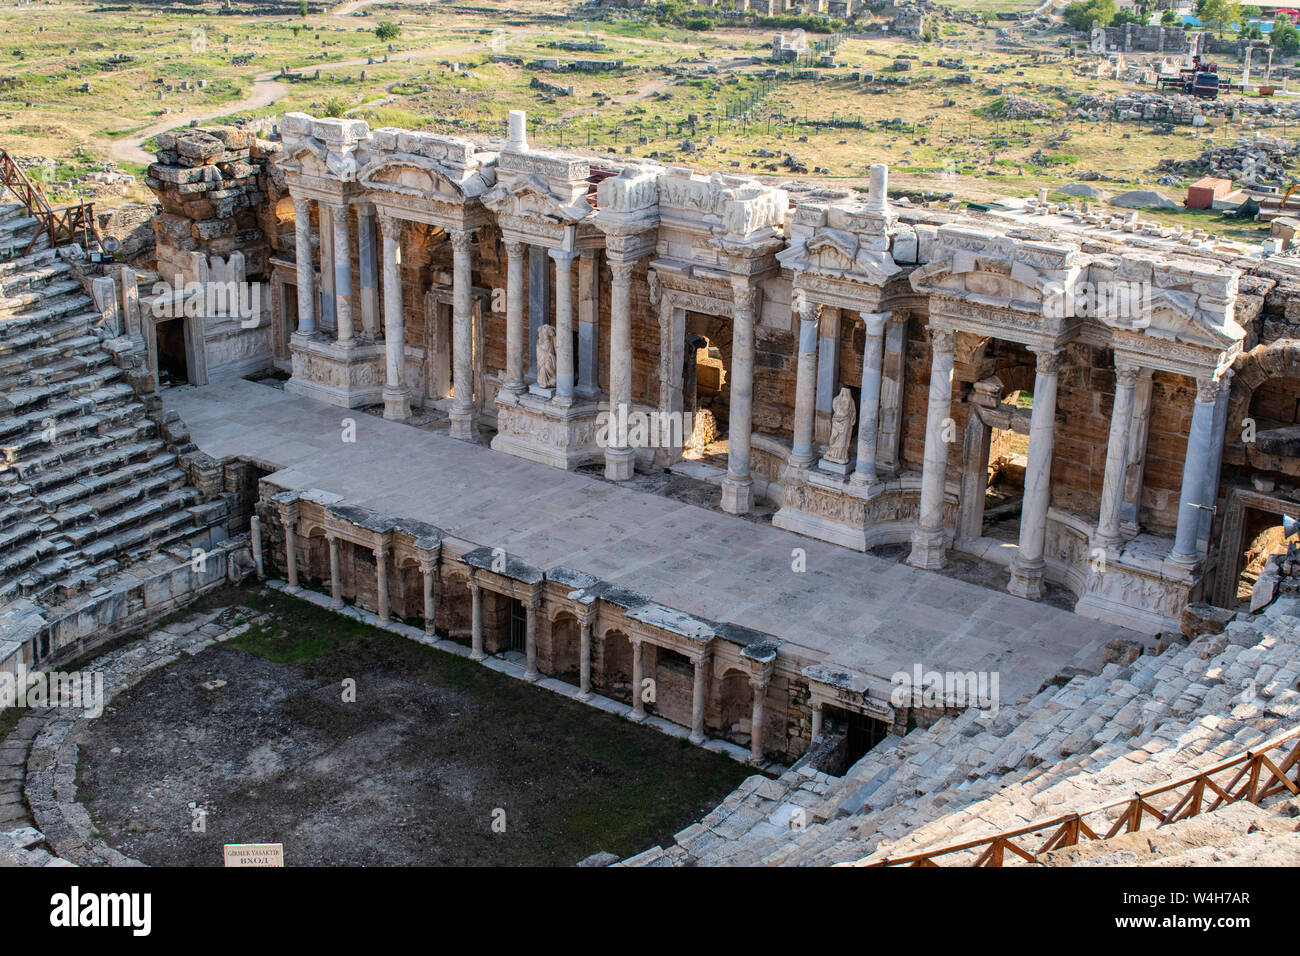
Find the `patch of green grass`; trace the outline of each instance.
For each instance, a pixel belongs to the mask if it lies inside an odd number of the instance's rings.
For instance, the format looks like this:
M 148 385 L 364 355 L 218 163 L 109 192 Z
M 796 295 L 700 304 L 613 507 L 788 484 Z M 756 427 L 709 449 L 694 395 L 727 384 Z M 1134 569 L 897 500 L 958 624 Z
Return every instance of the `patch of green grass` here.
M 26 712 L 26 708 L 21 708 L 14 705 L 0 712 L 0 741 L 4 740 L 13 729 Z
M 230 641 L 230 645 L 272 661 L 282 663 L 312 659 L 338 646 L 334 635 L 319 631 L 304 633 L 293 626 L 283 627 L 274 624 L 258 623 L 253 625 L 239 637 Z

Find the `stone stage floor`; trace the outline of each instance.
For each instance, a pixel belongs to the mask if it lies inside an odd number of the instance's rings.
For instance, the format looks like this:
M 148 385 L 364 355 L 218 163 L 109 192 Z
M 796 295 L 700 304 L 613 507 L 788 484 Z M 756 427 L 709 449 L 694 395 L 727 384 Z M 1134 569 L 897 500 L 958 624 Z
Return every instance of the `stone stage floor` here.
M 919 664 L 927 671 L 998 671 L 1002 701 L 1007 704 L 1036 689 L 1067 665 L 1099 670 L 1103 645 L 1117 637 L 1151 643 L 1136 632 L 935 573 L 803 537 L 762 524 L 491 451 L 487 447 L 285 393 L 270 386 L 239 380 L 211 385 L 163 390 L 165 406 L 180 413 L 200 449 L 216 458 L 239 456 L 277 467 L 274 482 L 287 488 L 316 488 L 344 496 L 347 502 L 395 516 L 420 519 L 479 546 L 500 547 L 537 568 L 566 565 L 643 593 L 658 602 L 712 620 L 729 621 L 774 634 L 786 642 L 779 652 L 802 663 L 821 661 L 884 679 Z M 799 547 L 806 551 L 806 572 L 792 571 L 792 552 Z M 356 442 L 342 441 L 345 417 L 356 420 Z

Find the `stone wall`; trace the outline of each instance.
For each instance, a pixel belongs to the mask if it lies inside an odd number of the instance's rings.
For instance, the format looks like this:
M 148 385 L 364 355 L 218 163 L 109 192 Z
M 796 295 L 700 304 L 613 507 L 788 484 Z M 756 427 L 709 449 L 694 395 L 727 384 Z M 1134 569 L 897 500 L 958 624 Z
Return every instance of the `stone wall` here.
M 267 276 L 269 249 L 266 228 L 277 214 L 276 208 L 283 192 L 277 192 L 267 167 L 278 146 L 257 139 L 252 132 L 224 126 L 211 130 L 197 129 L 159 134 L 157 161 L 149 167 L 146 182 L 158 198 L 164 212 L 154 219 L 158 272 L 165 277 L 184 272 L 191 253 L 196 251 L 225 259 L 238 250 L 244 254 L 250 278 Z

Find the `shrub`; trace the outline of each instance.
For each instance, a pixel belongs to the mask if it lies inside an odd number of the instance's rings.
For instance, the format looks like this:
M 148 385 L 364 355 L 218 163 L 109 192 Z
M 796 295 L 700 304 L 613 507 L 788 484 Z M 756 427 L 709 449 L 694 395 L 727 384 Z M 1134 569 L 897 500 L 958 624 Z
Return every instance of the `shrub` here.
M 382 41 L 390 41 L 400 36 L 401 30 L 400 26 L 391 21 L 382 21 L 375 27 L 375 34 L 377 38 Z

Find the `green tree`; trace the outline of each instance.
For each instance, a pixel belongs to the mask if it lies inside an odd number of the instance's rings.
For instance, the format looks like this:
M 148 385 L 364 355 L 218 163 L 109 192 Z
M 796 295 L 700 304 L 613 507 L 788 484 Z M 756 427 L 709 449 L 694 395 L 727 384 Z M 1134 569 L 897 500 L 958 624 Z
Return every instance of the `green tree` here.
M 1171 9 L 1166 9 L 1161 16 L 1161 23 L 1165 25 L 1173 25 L 1178 22 L 1179 18 L 1176 12 Z
M 1198 0 L 1198 16 L 1204 25 L 1220 36 L 1240 22 L 1242 10 L 1236 0 Z
M 378 39 L 382 41 L 390 41 L 400 36 L 401 30 L 399 25 L 391 21 L 382 21 L 375 27 L 375 34 Z
M 1285 15 L 1279 14 L 1275 18 L 1270 39 L 1272 44 L 1279 53 L 1284 56 L 1294 56 L 1300 53 L 1300 32 Z
M 308 14 L 308 4 L 307 0 L 298 0 L 298 7 L 299 15 L 305 18 Z
M 1075 30 L 1090 31 L 1094 20 L 1103 25 L 1110 23 L 1115 16 L 1116 9 L 1114 0 L 1077 0 L 1064 8 L 1063 15 L 1066 23 Z

